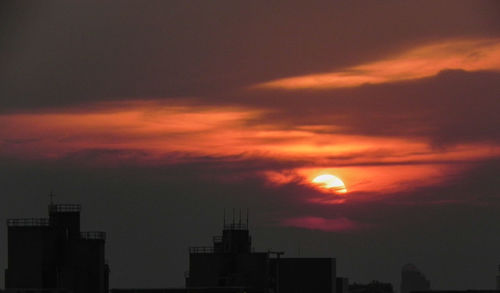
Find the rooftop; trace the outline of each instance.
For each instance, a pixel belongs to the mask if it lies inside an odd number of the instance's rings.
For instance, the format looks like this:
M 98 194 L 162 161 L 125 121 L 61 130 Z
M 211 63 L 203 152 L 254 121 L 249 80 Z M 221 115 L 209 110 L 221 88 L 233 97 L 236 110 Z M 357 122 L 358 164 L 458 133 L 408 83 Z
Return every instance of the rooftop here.
M 38 227 L 47 226 L 47 228 L 50 224 L 49 219 L 45 218 L 22 218 L 20 219 L 8 219 L 7 222 L 7 226 L 10 227 Z
M 80 212 L 81 210 L 81 205 L 79 204 L 50 204 L 49 207 L 49 212 Z

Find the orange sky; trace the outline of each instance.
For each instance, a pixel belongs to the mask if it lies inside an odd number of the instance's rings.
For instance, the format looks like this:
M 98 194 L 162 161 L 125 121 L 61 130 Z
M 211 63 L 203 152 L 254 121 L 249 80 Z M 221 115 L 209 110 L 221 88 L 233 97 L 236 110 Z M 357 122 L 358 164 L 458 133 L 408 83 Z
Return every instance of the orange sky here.
M 239 160 L 263 160 L 288 163 L 289 167 L 264 167 L 253 174 L 264 179 L 269 185 L 277 187 L 295 184 L 310 190 L 309 194 L 299 200 L 305 203 L 328 206 L 360 201 L 378 201 L 398 193 L 442 184 L 468 170 L 468 163 L 500 156 L 500 146 L 492 141 L 462 141 L 439 147 L 428 137 L 403 128 L 400 135 L 356 132 L 354 125 L 366 115 L 335 112 L 337 120 L 328 115 L 328 108 L 317 110 L 318 120 L 293 115 L 286 107 L 281 109 L 241 103 L 236 106 L 199 104 L 196 98 L 175 101 L 158 99 L 87 103 L 82 107 L 53 108 L 31 112 L 16 112 L 0 114 L 0 154 L 27 160 L 55 160 L 90 151 L 96 151 L 105 154 L 80 163 L 95 165 L 140 164 L 144 166 L 180 163 L 198 157 Z M 462 38 L 416 44 L 384 58 L 339 70 L 272 80 L 241 91 L 252 93 L 255 88 L 292 90 L 309 89 L 333 90 L 344 87 L 355 88 L 367 83 L 378 84 L 419 79 L 439 74 L 442 70 L 457 69 L 474 72 L 483 70 L 500 71 L 500 40 L 492 38 Z M 317 226 L 324 230 L 344 228 L 345 220 L 306 218 L 285 220 L 283 224 L 305 227 Z M 315 177 L 327 174 L 337 176 L 345 183 L 346 193 L 333 192 L 312 182 Z M 388 113 L 398 119 L 406 117 L 395 113 Z M 426 129 L 430 126 L 412 125 L 418 129 Z M 331 102 L 330 108 L 335 110 L 335 102 Z M 353 223 L 347 223 L 346 227 L 354 227 Z M 425 110 L 417 115 L 427 114 Z
M 56 159 L 87 150 L 119 150 L 125 152 L 121 156 L 106 158 L 104 162 L 93 162 L 97 164 L 135 163 L 151 165 L 172 163 L 172 154 L 181 162 L 183 158 L 208 156 L 221 158 L 233 156 L 240 158 L 298 162 L 299 167 L 281 170 L 263 170 L 259 173 L 272 184 L 279 185 L 295 182 L 318 191 L 317 187 L 310 182 L 318 175 L 331 174 L 339 177 L 345 183 L 348 193 L 340 195 L 323 190 L 325 197 L 306 198 L 302 200 L 322 204 L 342 204 L 346 199 L 357 200 L 356 193 L 391 194 L 446 181 L 449 176 L 462 171 L 454 163 L 485 159 L 500 155 L 500 147 L 490 144 L 468 143 L 440 149 L 431 146 L 423 140 L 365 135 L 350 135 L 339 132 L 324 132 L 321 126 L 297 125 L 296 129 L 288 129 L 283 126 L 259 121 L 265 111 L 241 107 L 213 107 L 176 104 L 172 105 L 149 101 L 137 101 L 124 103 L 105 103 L 86 109 L 0 115 L 0 135 L 3 139 L 1 150 L 2 154 L 27 159 Z M 136 158 L 136 153 L 141 153 L 140 158 Z
M 196 98 L 174 101 L 138 100 L 120 102 L 105 102 L 89 103 L 82 107 L 53 108 L 31 112 L 17 112 L 0 114 L 0 154 L 27 160 L 55 160 L 90 151 L 103 152 L 101 156 L 84 160 L 82 164 L 113 166 L 120 164 L 138 164 L 144 166 L 181 163 L 191 158 L 208 157 L 223 160 L 261 160 L 287 163 L 289 167 L 263 167 L 252 175 L 262 177 L 270 186 L 279 187 L 294 184 L 310 191 L 298 201 L 312 205 L 327 206 L 356 202 L 379 201 L 399 193 L 444 184 L 468 170 L 468 163 L 500 156 L 500 146 L 492 141 L 461 141 L 441 147 L 424 135 L 414 134 L 411 128 L 400 130 L 403 134 L 362 133 L 351 126 L 364 116 L 335 113 L 340 120 L 330 118 L 326 109 L 321 119 L 311 122 L 300 115 L 294 118 L 286 109 L 269 108 L 241 103 L 237 106 L 197 104 Z M 496 39 L 460 39 L 420 44 L 382 59 L 344 69 L 274 80 L 257 85 L 261 89 L 283 89 L 287 90 L 310 89 L 330 90 L 342 87 L 357 87 L 366 83 L 379 84 L 429 77 L 447 69 L 460 69 L 468 71 L 489 70 L 500 71 L 500 42 Z M 347 219 L 328 219 L 312 215 L 299 218 L 284 219 L 280 224 L 331 231 L 357 228 L 357 224 Z M 345 193 L 333 192 L 312 182 L 315 177 L 327 174 L 338 176 L 345 184 Z M 292 121 L 283 122 L 289 116 Z

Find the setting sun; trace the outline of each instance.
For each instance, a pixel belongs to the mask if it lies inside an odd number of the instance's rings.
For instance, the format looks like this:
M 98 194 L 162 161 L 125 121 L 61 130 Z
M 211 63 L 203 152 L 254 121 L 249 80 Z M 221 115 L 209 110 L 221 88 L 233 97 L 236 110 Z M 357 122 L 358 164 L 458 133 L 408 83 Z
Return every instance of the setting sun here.
M 312 180 L 312 182 L 319 186 L 319 187 L 333 191 L 337 193 L 346 193 L 347 191 L 346 187 L 343 181 L 339 178 L 333 175 L 328 174 L 324 174 L 316 177 Z

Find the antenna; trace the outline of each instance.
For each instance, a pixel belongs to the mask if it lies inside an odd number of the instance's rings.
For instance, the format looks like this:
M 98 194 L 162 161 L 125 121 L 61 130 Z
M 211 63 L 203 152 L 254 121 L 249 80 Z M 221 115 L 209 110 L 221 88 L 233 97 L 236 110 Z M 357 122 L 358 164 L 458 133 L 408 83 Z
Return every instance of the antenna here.
M 235 208 L 233 208 L 233 218 L 232 222 L 233 228 L 234 230 L 235 218 Z
M 52 207 L 53 203 L 53 199 L 55 195 L 54 194 L 52 190 L 50 190 L 49 196 L 50 200 L 50 204 Z
M 241 228 L 241 207 L 239 210 L 239 225 Z

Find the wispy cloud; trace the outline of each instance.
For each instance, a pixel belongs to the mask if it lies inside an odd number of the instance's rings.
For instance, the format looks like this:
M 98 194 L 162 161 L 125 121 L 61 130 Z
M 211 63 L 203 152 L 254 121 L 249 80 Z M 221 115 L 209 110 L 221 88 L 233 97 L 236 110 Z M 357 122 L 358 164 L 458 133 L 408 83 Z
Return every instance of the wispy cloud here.
M 157 102 L 135 102 L 104 104 L 84 110 L 72 109 L 33 113 L 17 113 L 0 115 L 0 138 L 3 142 L 0 151 L 2 156 L 13 156 L 25 159 L 68 159 L 81 160 L 85 163 L 108 164 L 127 162 L 131 164 L 155 165 L 191 162 L 195 157 L 226 161 L 230 159 L 269 161 L 268 167 L 264 164 L 249 171 L 277 186 L 293 184 L 307 188 L 315 194 L 325 191 L 310 182 L 317 176 L 323 174 L 332 174 L 342 179 L 349 193 L 378 192 L 390 193 L 439 183 L 462 169 L 453 163 L 478 160 L 499 156 L 500 149 L 497 145 L 481 144 L 461 144 L 442 149 L 434 148 L 424 141 L 402 138 L 336 133 L 334 126 L 325 132 L 323 127 L 298 124 L 292 129 L 277 122 L 259 119 L 268 112 L 247 107 L 211 107 L 182 104 L 168 105 Z M 308 197 L 303 200 L 318 204 L 336 204 L 345 202 L 331 195 L 327 197 Z M 272 162 L 288 162 L 288 167 L 274 167 Z
M 489 70 L 500 71 L 500 39 L 460 39 L 456 40 L 440 41 L 428 44 L 420 45 L 395 55 L 384 59 L 330 72 L 315 73 L 273 80 L 255 85 L 254 88 L 261 89 L 275 89 L 290 90 L 311 89 L 316 90 L 359 86 L 365 84 L 377 84 L 417 79 L 433 76 L 444 70 L 455 69 L 470 71 Z

